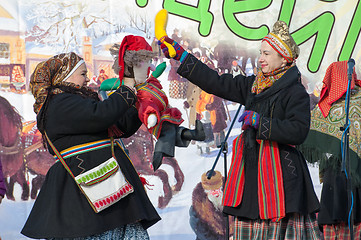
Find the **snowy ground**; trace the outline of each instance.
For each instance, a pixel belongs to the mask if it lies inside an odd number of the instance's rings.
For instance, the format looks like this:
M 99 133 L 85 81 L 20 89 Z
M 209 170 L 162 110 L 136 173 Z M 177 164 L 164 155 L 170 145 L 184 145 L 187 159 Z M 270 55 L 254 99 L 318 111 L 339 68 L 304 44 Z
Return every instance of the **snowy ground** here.
M 215 160 L 218 154 L 218 149 L 212 148 L 210 153 L 200 155 L 196 145 L 191 145 L 187 148 L 176 148 L 176 157 L 185 177 L 183 186 L 180 192 L 173 197 L 168 206 L 164 209 L 157 209 L 162 219 L 161 221 L 148 230 L 152 240 L 194 240 L 196 237 L 189 224 L 189 208 L 191 205 L 191 198 L 193 189 L 200 180 L 201 175 L 212 167 Z M 19 185 L 15 185 L 15 192 L 16 202 L 4 199 L 0 207 L 0 237 L 4 240 L 13 240 L 28 239 L 21 235 L 20 231 L 30 211 L 33 204 L 33 200 L 25 201 L 20 201 L 20 196 L 21 190 Z M 22 95 L 18 95 L 11 93 L 0 92 L 0 96 L 7 98 L 14 107 L 19 111 L 26 121 L 35 119 L 32 109 L 33 99 L 30 94 Z M 153 185 L 152 190 L 148 190 L 149 196 L 154 206 L 157 206 L 158 197 L 163 194 L 161 181 L 156 176 L 148 176 L 148 181 Z M 228 168 L 230 164 L 231 150 L 231 142 L 240 132 L 240 125 L 237 121 L 229 136 L 228 143 Z M 318 179 L 318 168 L 313 166 L 309 166 L 316 193 L 320 197 L 321 185 Z M 172 106 L 177 107 L 182 111 L 184 120 L 183 126 L 188 127 L 188 120 L 183 105 L 183 100 L 169 99 Z M 168 93 L 167 69 L 160 78 L 166 93 Z M 239 105 L 228 103 L 228 107 L 232 121 Z M 171 186 L 176 182 L 173 177 L 173 170 L 169 167 L 164 165 L 160 167 L 165 169 L 169 174 Z M 222 154 L 215 168 L 223 174 L 224 170 L 224 160 Z M 231 125 L 229 121 L 227 125 Z

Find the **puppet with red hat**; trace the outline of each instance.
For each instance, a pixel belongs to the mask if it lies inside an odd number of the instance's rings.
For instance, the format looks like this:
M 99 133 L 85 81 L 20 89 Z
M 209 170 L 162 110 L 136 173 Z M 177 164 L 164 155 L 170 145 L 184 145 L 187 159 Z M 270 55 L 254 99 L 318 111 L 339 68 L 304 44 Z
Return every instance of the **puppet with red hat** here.
M 163 157 L 174 157 L 174 147 L 188 147 L 191 140 L 204 141 L 205 135 L 202 123 L 199 121 L 196 122 L 196 128 L 192 130 L 179 126 L 184 121 L 181 116 L 181 112 L 176 108 L 170 106 L 166 95 L 162 89 L 162 86 L 156 77 L 160 76 L 154 72 L 149 76 L 150 70 L 154 70 L 150 60 L 156 55 L 152 52 L 152 48 L 143 37 L 131 35 L 126 35 L 121 44 L 115 44 L 109 49 L 115 60 L 113 67 L 114 71 L 119 74 L 119 79 L 104 81 L 99 90 L 110 90 L 114 89 L 126 78 L 135 78 L 135 86 L 137 98 L 136 106 L 138 110 L 140 119 L 147 128 L 150 133 L 154 135 L 157 139 L 154 150 L 153 161 L 153 166 L 154 170 L 158 169 L 162 162 Z

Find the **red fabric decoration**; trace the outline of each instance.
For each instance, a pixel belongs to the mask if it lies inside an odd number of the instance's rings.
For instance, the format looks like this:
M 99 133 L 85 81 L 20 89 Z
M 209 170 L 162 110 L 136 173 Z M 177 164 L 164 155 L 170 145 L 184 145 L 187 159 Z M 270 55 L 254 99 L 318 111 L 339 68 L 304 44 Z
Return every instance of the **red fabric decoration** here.
M 150 190 L 152 190 L 152 188 L 149 188 L 155 185 L 150 184 L 149 181 L 142 176 L 139 175 L 141 174 L 138 174 L 141 182 L 142 183 L 144 187 L 146 187 Z
M 124 54 L 126 50 L 131 51 L 136 51 L 143 50 L 152 51 L 152 48 L 146 41 L 143 37 L 131 35 L 128 35 L 124 37 L 119 50 L 119 64 L 120 68 L 119 75 L 120 80 L 122 80 L 124 75 Z
M 323 85 L 320 96 L 320 100 L 318 104 L 321 111 L 325 119 L 328 115 L 332 104 L 339 99 L 346 93 L 348 84 L 347 67 L 347 61 L 341 61 L 339 62 L 334 62 L 327 68 L 325 76 L 323 80 Z M 355 85 L 355 81 L 359 86 L 360 80 L 357 80 L 357 76 L 354 69 L 351 84 L 351 89 L 353 89 Z

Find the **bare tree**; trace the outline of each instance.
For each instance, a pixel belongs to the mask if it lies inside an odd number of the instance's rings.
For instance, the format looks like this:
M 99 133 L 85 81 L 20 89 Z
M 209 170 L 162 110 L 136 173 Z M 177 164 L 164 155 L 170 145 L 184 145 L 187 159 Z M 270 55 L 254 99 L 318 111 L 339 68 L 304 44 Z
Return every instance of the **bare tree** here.
M 97 37 L 111 33 L 122 31 L 125 27 L 125 25 L 113 23 L 108 5 L 103 0 L 83 1 L 79 1 L 73 0 L 66 3 L 58 0 L 53 1 L 47 0 L 30 0 L 26 3 L 31 9 L 26 16 L 28 20 L 33 21 L 34 25 L 29 29 L 28 28 L 27 37 L 33 38 L 36 42 L 59 47 L 66 51 L 71 51 L 81 46 L 82 38 L 84 36 L 90 36 Z
M 132 11 L 128 9 L 127 11 L 130 27 L 145 33 L 145 36 L 149 39 L 151 35 L 152 35 L 151 30 L 152 25 L 151 24 L 150 17 L 145 14 L 140 14 L 139 11 L 135 11 L 135 10 Z

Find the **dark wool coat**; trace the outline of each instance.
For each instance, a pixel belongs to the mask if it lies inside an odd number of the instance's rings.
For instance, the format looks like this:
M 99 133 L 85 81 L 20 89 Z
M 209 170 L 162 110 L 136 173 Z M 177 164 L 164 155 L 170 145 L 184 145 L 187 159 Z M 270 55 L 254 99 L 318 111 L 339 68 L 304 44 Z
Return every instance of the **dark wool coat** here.
M 135 191 L 99 213 L 95 213 L 73 179 L 59 160 L 49 169 L 45 180 L 22 232 L 26 236 L 34 238 L 69 238 L 87 236 L 100 233 L 131 223 L 140 222 L 145 229 L 156 223 L 160 218 L 150 201 L 136 171 L 122 149 L 115 147 L 115 155 L 120 167 L 126 178 L 133 187 Z M 70 147 L 81 144 L 104 139 L 108 139 L 108 128 L 114 124 L 123 132 L 122 137 L 128 137 L 135 133 L 141 125 L 135 105 L 136 96 L 129 88 L 122 86 L 107 99 L 102 102 L 70 93 L 61 93 L 51 97 L 47 110 L 45 129 L 50 139 L 59 152 Z M 81 154 L 64 159 L 76 177 L 81 171 L 80 165 L 85 169 L 89 169 L 112 157 L 110 146 L 101 149 Z M 48 146 L 49 151 L 53 154 L 52 149 Z
M 319 210 L 319 203 L 315 193 L 307 165 L 301 153 L 292 146 L 301 144 L 307 136 L 310 124 L 310 102 L 309 97 L 300 80 L 300 74 L 296 66 L 292 67 L 278 80 L 274 83 L 272 87 L 257 95 L 251 93 L 251 87 L 255 79 L 255 76 L 246 77 L 242 75 L 238 75 L 234 77 L 230 74 L 224 74 L 219 76 L 217 72 L 210 69 L 205 65 L 189 53 L 186 58 L 179 68 L 178 73 L 207 92 L 218 96 L 224 99 L 239 103 L 246 106 L 246 110 L 252 110 L 257 112 L 261 115 L 259 129 L 255 134 L 257 139 L 276 141 L 279 147 L 283 176 L 285 199 L 286 213 L 295 213 L 308 214 Z M 250 219 L 259 219 L 258 195 L 257 184 L 258 164 L 245 159 L 245 183 L 243 196 L 241 204 L 235 208 L 231 207 L 225 207 L 224 212 L 232 215 Z M 254 137 L 253 141 L 257 148 L 257 157 L 258 153 L 259 145 Z

